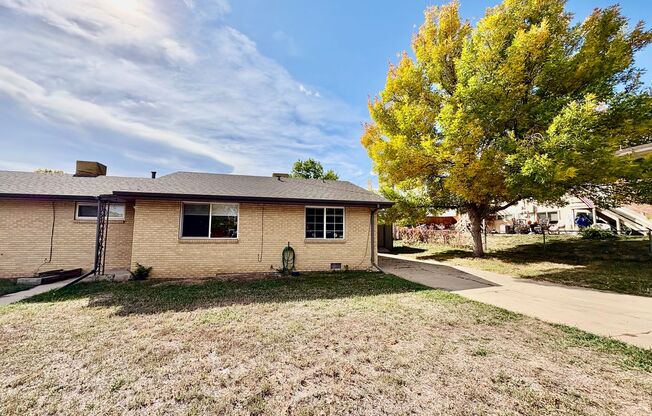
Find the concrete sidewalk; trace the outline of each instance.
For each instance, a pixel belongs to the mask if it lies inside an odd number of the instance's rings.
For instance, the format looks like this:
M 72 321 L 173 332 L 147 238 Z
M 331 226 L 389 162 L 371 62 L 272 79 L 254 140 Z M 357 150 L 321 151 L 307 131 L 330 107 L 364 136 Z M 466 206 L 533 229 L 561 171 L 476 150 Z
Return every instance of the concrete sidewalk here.
M 592 333 L 610 337 L 645 348 L 652 348 L 652 298 L 619 294 L 583 288 L 566 286 L 513 277 L 459 266 L 452 266 L 434 261 L 415 260 L 393 255 L 379 254 L 379 265 L 385 272 L 432 287 L 452 291 L 465 297 L 551 322 L 573 326 Z
M 72 279 L 68 279 L 48 284 L 39 285 L 29 289 L 5 295 L 0 297 L 0 306 L 2 306 L 21 301 L 30 297 L 56 289 L 64 286 L 71 281 L 75 280 L 75 278 L 70 278 Z

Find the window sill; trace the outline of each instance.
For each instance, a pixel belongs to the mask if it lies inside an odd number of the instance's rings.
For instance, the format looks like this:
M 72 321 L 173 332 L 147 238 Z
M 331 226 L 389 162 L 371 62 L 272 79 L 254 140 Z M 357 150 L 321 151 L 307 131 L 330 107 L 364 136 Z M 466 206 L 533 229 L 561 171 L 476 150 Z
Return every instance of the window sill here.
M 303 243 L 310 244 L 341 244 L 346 243 L 346 239 L 331 239 L 309 238 L 305 238 Z
M 188 237 L 186 238 L 179 238 L 178 240 L 180 244 L 235 244 L 239 243 L 239 238 L 225 238 L 221 239 L 215 238 L 194 238 Z

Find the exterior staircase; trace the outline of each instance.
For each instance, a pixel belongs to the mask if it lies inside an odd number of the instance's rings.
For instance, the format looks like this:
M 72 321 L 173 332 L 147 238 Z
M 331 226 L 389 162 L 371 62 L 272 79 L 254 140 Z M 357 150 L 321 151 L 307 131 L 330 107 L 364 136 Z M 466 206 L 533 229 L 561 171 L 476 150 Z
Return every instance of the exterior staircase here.
M 632 230 L 645 234 L 652 230 L 652 220 L 649 219 L 644 215 L 628 207 L 616 207 L 618 208 L 602 209 L 597 209 L 597 215 L 601 214 L 615 221 L 616 223 L 617 230 L 620 231 L 621 226 L 624 225 Z

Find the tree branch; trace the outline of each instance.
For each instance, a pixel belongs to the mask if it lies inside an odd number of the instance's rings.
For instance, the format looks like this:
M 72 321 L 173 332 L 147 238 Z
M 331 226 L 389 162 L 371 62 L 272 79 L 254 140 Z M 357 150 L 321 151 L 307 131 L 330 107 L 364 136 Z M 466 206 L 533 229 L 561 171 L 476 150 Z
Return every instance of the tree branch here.
M 498 207 L 494 207 L 489 209 L 489 210 L 491 213 L 495 213 L 499 211 L 501 211 L 514 205 L 518 203 L 522 198 L 518 198 L 518 199 L 512 201 L 508 203 Z
M 462 208 L 468 206 L 466 205 L 416 205 L 415 208 L 434 209 L 457 209 Z

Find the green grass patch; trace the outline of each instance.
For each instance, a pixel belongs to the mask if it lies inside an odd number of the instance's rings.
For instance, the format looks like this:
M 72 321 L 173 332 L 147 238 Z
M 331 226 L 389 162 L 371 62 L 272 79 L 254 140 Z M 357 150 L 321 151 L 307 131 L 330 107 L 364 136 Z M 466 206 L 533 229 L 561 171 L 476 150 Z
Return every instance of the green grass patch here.
M 244 282 L 211 280 L 201 281 L 164 281 L 150 280 L 144 281 L 81 283 L 35 296 L 24 301 L 28 303 L 57 302 L 83 298 L 89 298 L 89 306 L 102 307 L 119 306 L 119 314 L 144 313 L 158 313 L 168 310 L 189 310 L 210 305 L 245 305 L 249 303 L 268 303 L 291 302 L 357 297 L 363 298 L 368 296 L 429 290 L 427 287 L 386 274 L 361 272 L 336 272 L 334 273 L 305 273 L 298 277 L 275 278 Z M 215 320 L 229 320 L 236 317 L 221 313 L 205 317 L 207 322 Z
M 435 260 L 450 264 L 477 268 L 509 275 L 547 281 L 567 285 L 578 286 L 642 296 L 652 296 L 652 257 L 649 253 L 649 241 L 641 237 L 624 237 L 609 241 L 597 240 L 587 240 L 568 235 L 548 236 L 545 247 L 541 235 L 489 235 L 488 240 L 488 249 L 485 257 L 481 259 L 474 258 L 471 249 L 461 249 L 443 245 L 427 244 L 404 245 L 396 241 L 396 253 L 414 258 Z
M 10 279 L 0 279 L 0 296 L 25 290 L 34 287 L 30 285 L 26 285 L 16 284 L 16 280 Z
M 647 349 L 639 348 L 615 339 L 601 336 L 586 332 L 576 328 L 558 324 L 553 324 L 553 326 L 562 330 L 567 336 L 561 339 L 567 346 L 578 347 L 584 347 L 598 350 L 622 357 L 622 363 L 625 367 L 642 369 L 647 372 L 652 372 L 652 349 Z
M 488 350 L 485 348 L 479 347 L 481 348 L 478 348 L 471 353 L 472 356 L 477 357 L 486 357 L 488 354 L 489 356 L 489 350 Z

